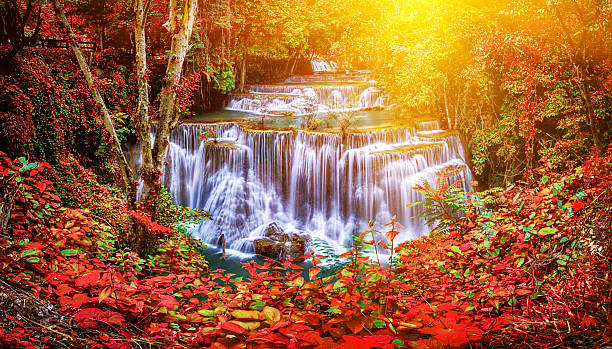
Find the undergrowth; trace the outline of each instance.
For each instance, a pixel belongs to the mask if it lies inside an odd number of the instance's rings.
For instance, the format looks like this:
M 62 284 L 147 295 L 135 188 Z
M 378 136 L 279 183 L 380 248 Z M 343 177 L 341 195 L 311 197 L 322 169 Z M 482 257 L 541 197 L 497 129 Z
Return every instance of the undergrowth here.
M 323 274 L 324 254 L 307 255 L 314 266 L 308 270 L 309 278 L 302 277 L 302 267 L 288 261 L 243 264 L 251 277 L 242 280 L 220 270 L 209 271 L 196 241 L 168 225 L 164 226 L 144 212 L 126 212 L 141 223 L 147 238 L 154 239 L 146 253 L 121 242 L 124 231 L 87 209 L 63 206 L 49 177 L 50 165 L 1 157 L 0 175 L 3 191 L 3 214 L 9 214 L 6 227 L 0 236 L 0 286 L 5 297 L 28 294 L 54 312 L 45 320 L 36 317 L 39 312 L 21 308 L 7 308 L 0 327 L 0 341 L 10 347 L 210 347 L 381 348 L 406 347 L 430 348 L 483 346 L 488 347 L 596 347 L 610 344 L 611 327 L 609 322 L 612 285 L 610 278 L 612 156 L 592 155 L 585 164 L 565 173 L 555 173 L 549 168 L 538 169 L 543 175 L 535 187 L 520 186 L 487 195 L 487 205 L 475 204 L 446 224 L 446 234 L 436 230 L 428 236 L 394 246 L 393 242 L 401 227 L 392 220 L 383 233 L 387 241 L 377 241 L 370 225 L 354 248 L 337 257 L 329 257 L 331 266 L 345 265 L 329 276 Z M 364 246 L 377 246 L 396 260 L 388 265 L 372 261 Z M 437 189 L 421 188 L 431 195 Z M 6 204 L 13 194 L 12 209 Z

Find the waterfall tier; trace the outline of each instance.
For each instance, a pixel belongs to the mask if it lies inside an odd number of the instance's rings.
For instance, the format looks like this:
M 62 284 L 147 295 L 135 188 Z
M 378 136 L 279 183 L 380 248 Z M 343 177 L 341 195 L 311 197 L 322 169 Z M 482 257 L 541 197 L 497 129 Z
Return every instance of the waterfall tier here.
M 451 180 L 461 179 L 465 188 L 469 187 L 471 175 L 463 160 L 464 152 L 458 136 L 450 134 L 444 137 L 422 137 L 418 134 L 438 125 L 419 125 L 418 132 L 411 128 L 382 130 L 364 133 L 339 134 L 306 132 L 248 131 L 233 123 L 206 125 L 181 125 L 171 135 L 164 178 L 164 183 L 174 195 L 177 204 L 204 209 L 212 213 L 213 219 L 193 228 L 190 233 L 210 244 L 216 245 L 223 232 L 229 248 L 248 253 L 253 253 L 252 241 L 260 235 L 264 227 L 273 222 L 280 224 L 288 232 L 294 232 L 325 240 L 338 251 L 351 242 L 351 236 L 367 227 L 368 220 L 373 219 L 378 224 L 384 224 L 395 214 L 406 228 L 396 239 L 402 241 L 417 237 L 431 230 L 419 220 L 411 218 L 420 212 L 421 208 L 405 205 L 422 199 L 421 194 L 413 190 L 413 186 L 425 180 L 434 183 L 438 172 L 453 169 Z M 216 135 L 215 139 L 204 142 L 199 139 L 203 132 Z
M 384 107 L 384 99 L 381 93 L 377 88 L 364 83 L 359 84 L 328 86 L 324 85 L 297 85 L 293 84 L 273 85 L 252 85 L 246 86 L 250 93 L 233 94 L 227 107 L 229 110 L 249 112 L 255 114 L 290 115 L 299 116 L 314 113 L 325 113 L 330 111 L 359 110 Z
M 340 112 L 350 110 L 380 109 L 385 107 L 385 101 L 382 92 L 375 86 L 376 82 L 370 78 L 370 73 L 365 71 L 338 73 L 332 73 L 326 70 L 321 70 L 313 75 L 297 76 L 289 77 L 283 84 L 249 85 L 245 86 L 246 93 L 235 93 L 230 96 L 230 101 L 226 106 L 228 110 L 244 112 L 259 115 L 282 115 L 301 116 L 311 114 L 324 114 L 330 112 Z

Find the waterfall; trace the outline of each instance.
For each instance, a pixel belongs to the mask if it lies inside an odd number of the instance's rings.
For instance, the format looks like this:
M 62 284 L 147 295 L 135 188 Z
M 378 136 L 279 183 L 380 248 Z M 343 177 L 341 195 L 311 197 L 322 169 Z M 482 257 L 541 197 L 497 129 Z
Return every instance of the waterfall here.
M 332 72 L 336 71 L 338 67 L 336 63 L 334 62 L 329 62 L 321 60 L 312 60 L 311 63 L 312 70 L 315 72 Z
M 460 179 L 467 190 L 470 186 L 471 174 L 463 160 L 464 152 L 458 136 L 450 134 L 444 137 L 418 136 L 424 131 L 437 130 L 437 125 L 420 124 L 417 128 L 392 129 L 342 135 L 329 133 L 262 131 L 246 131 L 235 123 L 203 125 L 180 125 L 171 135 L 163 181 L 175 197 L 176 204 L 204 209 L 211 213 L 214 218 L 190 229 L 193 235 L 209 244 L 217 245 L 221 233 L 225 234 L 228 248 L 247 253 L 253 253 L 252 240 L 262 234 L 263 227 L 272 222 L 278 223 L 288 232 L 294 232 L 325 240 L 339 252 L 352 241 L 352 234 L 366 229 L 368 220 L 373 219 L 378 224 L 385 224 L 394 214 L 405 227 L 395 242 L 418 237 L 430 230 L 422 221 L 413 218 L 422 208 L 405 206 L 423 197 L 411 187 L 425 180 L 434 183 L 438 172 L 452 169 L 454 173 L 450 180 Z M 199 138 L 204 131 L 217 135 L 215 140 L 206 143 Z
M 227 110 L 246 112 L 259 115 L 289 115 L 300 116 L 313 113 L 325 113 L 331 111 L 354 110 L 360 110 L 385 107 L 382 93 L 374 86 L 375 82 L 368 77 L 366 73 L 352 73 L 343 75 L 331 74 L 318 74 L 306 76 L 291 77 L 281 84 L 253 85 L 246 85 L 247 93 L 236 93 L 231 95 L 227 106 Z

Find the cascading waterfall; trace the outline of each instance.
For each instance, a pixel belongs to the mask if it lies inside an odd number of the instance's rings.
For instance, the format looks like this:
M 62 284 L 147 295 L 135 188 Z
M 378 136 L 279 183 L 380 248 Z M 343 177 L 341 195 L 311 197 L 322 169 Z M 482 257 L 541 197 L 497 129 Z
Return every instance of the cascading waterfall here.
M 291 77 L 283 84 L 257 85 L 250 85 L 246 86 L 247 93 L 239 93 L 231 95 L 227 108 L 229 110 L 247 112 L 259 115 L 289 115 L 300 116 L 312 113 L 326 113 L 330 111 L 359 110 L 384 107 L 384 99 L 381 92 L 374 85 L 375 81 L 369 80 L 365 73 L 339 75 L 333 74 L 320 74 L 309 76 Z
M 431 229 L 413 217 L 422 209 L 405 205 L 422 199 L 421 194 L 411 188 L 425 180 L 433 184 L 440 170 L 451 173 L 450 181 L 461 180 L 466 189 L 470 187 L 471 175 L 463 159 L 464 153 L 459 137 L 455 135 L 432 137 L 431 131 L 442 133 L 437 124 L 421 124 L 417 129 L 407 128 L 382 130 L 364 133 L 335 134 L 329 133 L 262 131 L 246 131 L 239 125 L 232 123 L 205 125 L 181 125 L 171 135 L 164 178 L 164 182 L 173 194 L 177 204 L 204 209 L 212 213 L 213 219 L 192 228 L 191 234 L 215 246 L 224 232 L 228 248 L 247 253 L 254 253 L 252 240 L 260 236 L 268 224 L 276 222 L 287 232 L 294 232 L 325 240 L 338 251 L 352 242 L 352 234 L 366 229 L 368 220 L 373 219 L 378 224 L 385 224 L 394 214 L 406 228 L 396 239 L 402 241 L 420 236 Z M 218 135 L 214 140 L 200 141 L 202 132 Z

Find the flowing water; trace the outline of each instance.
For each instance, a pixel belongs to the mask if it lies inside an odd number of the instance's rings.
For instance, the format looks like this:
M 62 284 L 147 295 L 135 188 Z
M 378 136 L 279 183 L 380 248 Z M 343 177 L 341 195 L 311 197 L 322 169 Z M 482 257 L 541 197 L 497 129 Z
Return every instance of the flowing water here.
M 294 232 L 325 241 L 339 253 L 352 242 L 352 235 L 367 229 L 368 221 L 372 219 L 379 228 L 395 215 L 403 227 L 395 243 L 422 236 L 432 230 L 420 220 L 413 217 L 422 211 L 422 207 L 406 207 L 410 203 L 423 199 L 422 195 L 411 188 L 425 181 L 434 184 L 439 173 L 445 171 L 451 181 L 460 180 L 466 190 L 470 189 L 471 174 L 464 161 L 464 151 L 458 135 L 441 130 L 437 121 L 421 122 L 414 128 L 393 128 L 369 130 L 346 134 L 298 131 L 248 130 L 231 120 L 242 119 L 231 113 L 226 122 L 210 124 L 184 124 L 172 131 L 163 181 L 173 194 L 177 204 L 203 209 L 211 213 L 214 218 L 190 229 L 193 235 L 211 245 L 218 245 L 221 234 L 225 235 L 227 247 L 239 255 L 252 255 L 254 251 L 253 241 L 263 235 L 267 226 L 274 222 L 287 232 Z M 235 95 L 229 105 L 238 110 L 259 113 L 264 107 L 268 110 L 284 110 L 295 107 L 293 117 L 301 112 L 297 100 L 317 101 L 319 111 L 331 109 L 355 96 L 353 108 L 365 108 L 382 104 L 382 96 L 366 72 L 345 74 L 322 73 L 309 76 L 292 77 L 283 84 L 250 86 L 251 94 L 274 96 L 270 101 L 263 98 L 247 101 L 250 97 Z M 207 134 L 208 141 L 202 141 L 202 134 Z M 292 117 L 276 115 L 281 120 Z
M 168 161 L 164 181 L 174 195 L 177 203 L 185 206 L 201 208 L 210 212 L 215 218 L 192 229 L 193 235 L 215 246 L 220 236 L 224 232 L 228 248 L 245 253 L 254 253 L 252 240 L 262 235 L 269 223 L 276 222 L 288 232 L 305 233 L 311 237 L 325 240 L 338 251 L 351 242 L 351 235 L 366 228 L 368 220 L 373 219 L 379 224 L 386 223 L 394 214 L 405 227 L 397 239 L 402 241 L 420 236 L 431 229 L 412 217 L 420 212 L 418 207 L 406 207 L 406 204 L 422 199 L 421 195 L 411 188 L 425 180 L 434 183 L 438 172 L 447 170 L 451 175 L 451 180 L 460 179 L 468 188 L 471 177 L 462 158 L 464 153 L 458 135 L 439 138 L 423 137 L 414 129 L 393 129 L 344 135 L 324 133 L 264 131 L 246 131 L 234 122 L 210 125 L 182 125 L 173 132 L 168 153 Z M 203 132 L 216 135 L 217 145 L 200 141 L 199 137 Z
M 340 74 L 320 73 L 308 76 L 289 77 L 284 83 L 261 85 L 247 85 L 244 93 L 237 93 L 230 96 L 230 100 L 227 106 L 227 110 L 246 112 L 259 115 L 288 115 L 299 116 L 309 114 L 321 114 L 333 111 L 338 112 L 348 110 L 362 110 L 385 107 L 385 100 L 380 90 L 375 86 L 375 82 L 371 80 L 366 72 Z

